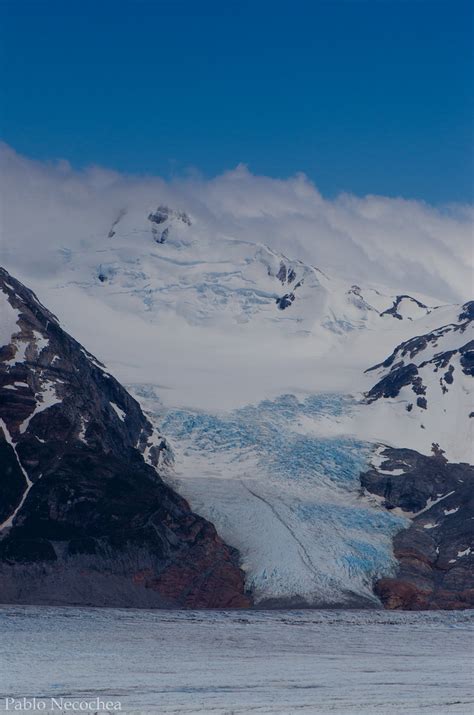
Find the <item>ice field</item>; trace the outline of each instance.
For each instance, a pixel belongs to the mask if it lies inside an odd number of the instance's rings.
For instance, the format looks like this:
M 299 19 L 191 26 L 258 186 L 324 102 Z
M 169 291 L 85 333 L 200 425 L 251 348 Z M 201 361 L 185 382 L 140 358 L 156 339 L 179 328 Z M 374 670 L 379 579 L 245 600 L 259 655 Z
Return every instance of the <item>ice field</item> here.
M 21 607 L 1 607 L 2 638 L 0 642 L 0 710 L 5 710 L 5 697 L 43 699 L 48 707 L 51 697 L 90 702 L 94 697 L 121 703 L 121 711 L 129 715 L 189 715 L 193 714 L 212 715 L 292 715 L 296 713 L 330 715 L 469 715 L 474 705 L 472 693 L 473 612 L 389 613 L 381 611 L 187 612 Z

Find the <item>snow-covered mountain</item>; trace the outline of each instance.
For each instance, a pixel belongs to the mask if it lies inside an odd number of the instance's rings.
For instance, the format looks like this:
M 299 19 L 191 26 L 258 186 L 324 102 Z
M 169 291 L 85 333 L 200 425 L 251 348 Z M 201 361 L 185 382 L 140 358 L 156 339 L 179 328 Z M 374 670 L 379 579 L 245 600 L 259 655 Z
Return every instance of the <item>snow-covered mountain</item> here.
M 258 603 L 374 604 L 373 582 L 397 574 L 391 537 L 410 524 L 411 513 L 393 512 L 367 491 L 361 491 L 359 473 L 378 468 L 379 446 L 414 450 L 430 459 L 442 453 L 450 461 L 472 462 L 470 402 L 472 398 L 472 306 L 445 305 L 435 298 L 384 286 L 384 275 L 376 274 L 372 283 L 360 286 L 316 266 L 291 258 L 291 241 L 285 254 L 263 243 L 212 230 L 210 224 L 184 207 L 169 207 L 157 201 L 151 205 L 119 210 L 107 229 L 70 242 L 66 234 L 54 258 L 54 271 L 46 278 L 32 278 L 34 287 L 72 333 L 92 350 L 135 395 L 170 442 L 176 456 L 175 471 L 167 478 L 198 512 L 214 523 L 225 540 L 240 550 L 247 581 Z
M 439 443 L 451 459 L 469 459 L 468 436 L 472 426 L 467 409 L 470 381 L 463 371 L 450 389 L 445 381 L 426 404 L 421 393 L 405 405 L 405 395 L 391 395 L 382 389 L 383 400 L 375 400 L 377 382 L 387 383 L 399 374 L 425 373 L 424 381 L 431 382 L 428 373 L 435 364 L 420 365 L 428 359 L 420 352 L 418 368 L 405 357 L 404 346 L 421 346 L 427 335 L 438 336 L 447 347 L 473 328 L 469 319 L 458 331 L 442 327 L 457 324 L 462 306 L 437 305 L 435 299 L 416 294 L 397 293 L 382 286 L 380 275 L 372 286 L 360 286 L 326 273 L 324 267 L 308 265 L 263 245 L 212 232 L 206 222 L 182 210 L 161 206 L 119 211 L 108 230 L 67 246 L 67 240 L 58 253 L 58 272 L 46 282 L 33 284 L 62 317 L 70 331 L 88 343 L 124 383 L 160 386 L 160 399 L 171 407 L 220 410 L 239 407 L 284 394 L 306 395 L 322 391 L 368 396 L 355 424 L 344 424 L 344 432 L 430 453 L 432 442 Z M 429 340 L 434 357 L 438 352 L 434 338 Z M 404 353 L 402 373 L 397 351 Z M 413 421 L 418 419 L 419 427 L 413 432 Z M 423 383 L 423 391 L 432 389 Z
M 439 327 L 400 343 L 383 362 L 368 369 L 365 376 L 374 383 L 365 395 L 372 421 L 377 420 L 390 428 L 395 436 L 407 446 L 423 446 L 426 454 L 434 441 L 454 459 L 471 462 L 474 412 L 472 381 L 474 373 L 474 301 L 459 307 L 438 310 L 436 316 L 440 322 Z
M 148 321 L 159 324 L 165 313 L 180 317 L 192 325 L 216 325 L 225 327 L 252 322 L 260 324 L 276 324 L 279 330 L 288 335 L 325 331 L 340 334 L 370 326 L 375 327 L 393 320 L 413 321 L 430 313 L 431 309 L 417 296 L 385 294 L 372 287 L 362 288 L 328 275 L 320 269 L 276 252 L 262 243 L 247 242 L 228 235 L 209 234 L 207 226 L 202 226 L 186 213 L 162 205 L 153 211 L 141 213 L 121 210 L 107 234 L 85 242 L 77 252 L 64 248 L 64 264 L 61 276 L 63 280 L 81 287 L 113 307 L 130 308 L 145 314 Z

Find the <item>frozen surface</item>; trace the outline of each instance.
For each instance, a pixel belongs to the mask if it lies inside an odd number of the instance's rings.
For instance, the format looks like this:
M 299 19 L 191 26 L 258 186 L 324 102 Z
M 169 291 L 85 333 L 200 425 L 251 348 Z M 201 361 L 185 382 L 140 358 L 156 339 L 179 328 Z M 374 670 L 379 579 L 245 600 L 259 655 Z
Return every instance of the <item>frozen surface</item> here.
M 287 606 L 304 603 L 320 606 L 379 605 L 372 591 L 373 580 L 391 574 L 395 567 L 392 551 L 392 535 L 408 524 L 408 520 L 392 514 L 361 493 L 359 475 L 367 467 L 374 446 L 347 436 L 331 436 L 331 429 L 354 410 L 354 401 L 342 395 L 325 393 L 302 399 L 289 395 L 225 413 L 169 409 L 160 404 L 155 391 L 148 386 L 134 386 L 134 392 L 158 423 L 160 431 L 167 435 L 175 455 L 175 471 L 168 473 L 171 484 L 189 500 L 193 509 L 213 522 L 223 538 L 239 550 L 248 585 L 258 602 L 277 598 Z
M 324 715 L 469 715 L 474 705 L 472 694 L 473 612 L 401 613 L 347 611 L 227 612 L 187 612 L 7 607 L 0 608 L 3 636 L 0 642 L 0 710 L 5 708 L 5 697 L 108 698 L 121 701 L 123 713 L 188 714 L 195 713 L 219 715 L 316 713 Z

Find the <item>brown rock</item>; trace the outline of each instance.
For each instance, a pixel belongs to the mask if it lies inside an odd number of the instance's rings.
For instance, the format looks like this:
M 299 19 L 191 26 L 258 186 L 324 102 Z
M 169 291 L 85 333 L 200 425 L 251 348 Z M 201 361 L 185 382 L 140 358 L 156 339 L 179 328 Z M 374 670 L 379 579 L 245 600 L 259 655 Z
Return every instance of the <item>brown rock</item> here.
M 386 448 L 383 453 L 387 460 L 381 465 L 382 472 L 372 469 L 361 476 L 361 482 L 367 490 L 385 498 L 388 506 L 402 508 L 411 518 L 410 526 L 396 534 L 393 541 L 394 554 L 400 565 L 395 578 L 385 578 L 376 582 L 374 589 L 386 608 L 415 610 L 426 609 L 465 609 L 474 607 L 474 547 L 473 538 L 474 496 L 472 488 L 474 468 L 466 463 L 448 463 L 436 448 L 432 457 L 427 457 L 411 450 Z M 403 474 L 390 475 L 390 471 L 403 466 Z

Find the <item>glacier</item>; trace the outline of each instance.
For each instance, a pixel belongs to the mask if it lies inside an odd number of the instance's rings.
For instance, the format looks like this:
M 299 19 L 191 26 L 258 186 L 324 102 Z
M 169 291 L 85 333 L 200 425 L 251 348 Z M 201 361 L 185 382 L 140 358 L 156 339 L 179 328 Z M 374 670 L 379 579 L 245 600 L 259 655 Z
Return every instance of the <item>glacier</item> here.
M 248 587 L 259 605 L 379 605 L 372 592 L 373 580 L 394 571 L 396 565 L 392 554 L 391 537 L 409 521 L 381 508 L 372 497 L 361 492 L 359 475 L 368 465 L 374 453 L 374 445 L 351 437 L 323 437 L 317 431 L 318 420 L 339 420 L 356 408 L 357 403 L 346 395 L 323 393 L 301 398 L 289 394 L 227 412 L 216 413 L 164 407 L 152 385 L 135 385 L 128 386 L 167 436 L 175 455 L 175 468 L 166 475 L 170 481 L 190 502 L 194 510 L 211 520 L 226 541 L 239 549 Z

